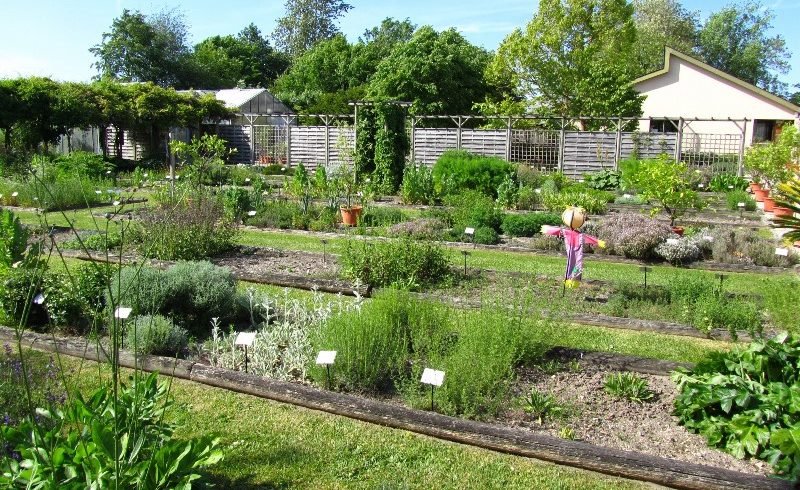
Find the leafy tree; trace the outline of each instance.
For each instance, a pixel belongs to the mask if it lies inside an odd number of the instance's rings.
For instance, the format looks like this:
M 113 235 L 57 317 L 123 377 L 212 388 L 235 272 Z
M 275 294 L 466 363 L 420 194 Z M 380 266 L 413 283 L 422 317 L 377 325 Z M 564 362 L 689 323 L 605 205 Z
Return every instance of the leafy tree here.
M 353 47 L 351 70 L 352 76 L 363 83 L 367 83 L 374 74 L 380 62 L 391 54 L 395 47 L 411 40 L 417 26 L 411 23 L 409 19 L 399 21 L 392 18 L 385 18 L 380 25 L 366 30 Z
M 255 25 L 251 23 L 236 36 L 215 36 L 205 39 L 195 47 L 193 58 L 197 73 L 194 82 L 194 86 L 208 89 L 231 88 L 238 86 L 259 88 L 271 86 L 277 77 L 290 65 L 287 57 L 273 49 Z
M 397 45 L 388 56 L 381 61 L 368 86 L 367 93 L 369 98 L 402 100 L 413 102 L 410 112 L 420 114 L 465 114 L 472 111 L 473 102 L 483 100 L 491 90 L 484 80 L 483 74 L 491 58 L 487 51 L 471 44 L 453 28 L 438 33 L 431 26 L 424 26 L 416 31 L 410 41 Z
M 189 61 L 190 50 L 186 43 L 187 29 L 182 16 L 174 11 L 164 11 L 147 17 L 140 12 L 124 9 L 121 16 L 112 21 L 111 31 L 104 33 L 101 42 L 89 50 L 98 60 L 93 64 L 98 70 L 98 78 L 108 78 L 128 82 L 139 82 L 150 81 L 161 86 L 170 86 L 183 87 L 189 76 Z
M 745 0 L 741 3 L 732 4 L 711 15 L 700 29 L 698 39 L 698 54 L 710 65 L 743 80 L 775 93 L 785 93 L 787 86 L 779 80 L 777 74 L 786 74 L 789 69 L 790 54 L 782 35 L 768 36 L 774 14 L 758 0 Z
M 11 145 L 13 128 L 16 122 L 24 116 L 24 107 L 18 95 L 18 90 L 19 79 L 2 79 L 0 82 L 0 128 L 3 132 L 4 138 L 4 149 L 9 152 Z
M 357 99 L 363 94 L 362 82 L 352 78 L 350 69 L 352 56 L 352 48 L 343 35 L 337 35 L 331 39 L 321 42 L 298 58 L 289 70 L 276 81 L 274 88 L 277 97 L 302 112 L 320 113 L 331 112 L 348 112 L 347 100 L 342 100 L 342 94 L 347 93 Z
M 693 53 L 696 42 L 699 15 L 697 11 L 688 11 L 676 0 L 634 0 L 634 21 L 637 33 L 637 41 L 634 47 L 634 53 L 636 65 L 636 75 L 643 75 L 662 68 L 664 60 L 664 47 L 670 47 L 683 53 L 689 54 Z
M 278 19 L 278 23 L 272 35 L 277 47 L 287 54 L 294 60 L 323 40 L 333 38 L 339 31 L 336 21 L 353 7 L 341 0 L 287 0 L 285 5 L 286 15 Z
M 526 103 L 511 105 L 518 110 L 523 104 L 527 112 L 533 110 L 563 116 L 588 115 L 609 115 L 636 116 L 641 114 L 642 97 L 635 92 L 630 83 L 632 79 L 631 59 L 636 35 L 633 20 L 633 6 L 624 0 L 541 0 L 539 10 L 523 30 L 517 29 L 502 42 L 488 72 L 489 81 L 507 89 L 506 100 Z

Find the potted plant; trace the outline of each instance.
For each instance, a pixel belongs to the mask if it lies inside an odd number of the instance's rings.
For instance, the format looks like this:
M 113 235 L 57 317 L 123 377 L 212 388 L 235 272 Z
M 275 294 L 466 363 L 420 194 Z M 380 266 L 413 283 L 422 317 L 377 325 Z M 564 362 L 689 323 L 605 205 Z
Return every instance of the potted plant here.
M 338 184 L 337 187 L 344 202 L 340 207 L 342 219 L 342 223 L 347 226 L 356 226 L 363 209 L 362 206 L 353 202 L 354 197 L 358 191 L 358 185 L 356 179 L 355 171 L 350 167 L 345 165 L 341 165 L 338 170 L 336 179 Z
M 800 135 L 794 125 L 787 125 L 782 128 L 781 133 L 777 141 L 763 143 L 750 147 L 745 154 L 744 162 L 760 183 L 766 184 L 759 189 L 754 190 L 755 201 L 764 202 L 769 196 L 769 190 L 777 187 L 781 182 L 785 182 L 792 178 L 793 170 L 791 161 L 800 147 Z M 765 211 L 767 204 L 765 202 Z
M 800 178 L 796 177 L 789 181 L 778 186 L 778 195 L 776 199 L 776 207 L 774 211 L 774 226 L 785 228 L 789 228 L 790 231 L 784 235 L 784 238 L 790 240 L 800 240 L 800 217 L 794 215 L 796 212 L 800 216 Z

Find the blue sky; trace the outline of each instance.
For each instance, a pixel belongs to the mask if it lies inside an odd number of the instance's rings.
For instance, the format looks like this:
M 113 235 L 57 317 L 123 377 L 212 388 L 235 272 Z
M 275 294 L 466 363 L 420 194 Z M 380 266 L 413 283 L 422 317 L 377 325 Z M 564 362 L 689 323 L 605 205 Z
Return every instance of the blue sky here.
M 4 0 L 0 22 L 0 78 L 43 74 L 59 80 L 88 81 L 96 72 L 91 66 L 93 58 L 88 49 L 101 41 L 102 33 L 109 30 L 112 21 L 125 7 L 150 13 L 167 8 L 176 8 L 184 13 L 191 35 L 190 42 L 195 43 L 211 35 L 234 34 L 252 21 L 268 35 L 274 28 L 276 19 L 283 14 L 284 0 L 197 0 L 184 2 L 143 0 Z M 470 0 L 377 0 L 349 0 L 354 8 L 342 19 L 340 27 L 352 42 L 366 29 L 377 25 L 384 17 L 407 18 L 419 25 L 429 24 L 438 29 L 455 27 L 469 40 L 488 49 L 495 49 L 506 35 L 516 27 L 524 26 L 532 16 L 538 3 L 534 0 L 500 0 L 493 2 Z M 791 84 L 800 83 L 800 30 L 796 30 L 796 20 L 800 13 L 800 0 L 769 0 L 765 3 L 775 11 L 774 32 L 783 35 L 793 56 L 791 72 L 781 78 Z M 726 0 L 683 0 L 686 8 L 700 11 L 702 18 L 730 2 Z

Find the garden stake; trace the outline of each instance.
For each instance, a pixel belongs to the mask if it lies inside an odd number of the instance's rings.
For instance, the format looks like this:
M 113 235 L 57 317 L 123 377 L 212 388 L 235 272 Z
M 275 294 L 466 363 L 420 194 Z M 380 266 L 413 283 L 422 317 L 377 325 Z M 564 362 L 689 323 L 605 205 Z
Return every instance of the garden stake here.
M 328 384 L 328 388 L 330 391 L 332 386 L 330 369 L 330 364 L 328 364 L 326 365 L 327 377 Z
M 434 411 L 434 385 L 431 385 L 431 411 Z
M 245 372 L 248 373 L 248 352 L 247 345 L 244 345 L 245 355 Z
M 323 264 L 327 263 L 326 262 L 326 248 L 327 240 L 325 239 L 321 239 L 321 242 L 323 246 Z
M 646 291 L 647 285 L 647 274 L 651 269 L 648 267 L 644 266 L 639 269 L 644 273 L 644 288 Z
M 464 276 L 466 279 L 467 275 L 467 257 L 469 254 L 470 253 L 466 250 L 462 250 L 462 254 L 464 255 Z
M 722 297 L 723 287 L 723 282 L 726 276 L 725 274 L 717 274 L 718 279 L 719 277 L 720 283 L 718 294 L 718 298 L 720 298 Z

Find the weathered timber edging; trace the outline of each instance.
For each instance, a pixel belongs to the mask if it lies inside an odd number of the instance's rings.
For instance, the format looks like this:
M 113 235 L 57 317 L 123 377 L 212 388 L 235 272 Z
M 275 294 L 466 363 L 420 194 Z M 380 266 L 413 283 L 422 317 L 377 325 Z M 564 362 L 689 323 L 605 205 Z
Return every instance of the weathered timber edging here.
M 312 291 L 316 291 L 353 296 L 357 295 L 367 297 L 371 294 L 372 287 L 362 285 L 357 287 L 351 283 L 344 281 L 287 274 L 271 273 L 265 273 L 254 275 L 232 270 L 233 276 L 237 279 L 247 282 L 299 289 Z M 61 256 L 82 260 L 105 263 L 106 262 L 119 263 L 119 256 L 110 255 L 108 260 L 104 254 L 94 253 L 87 254 L 83 251 L 67 250 L 61 250 Z M 175 262 L 143 259 L 133 256 L 123 256 L 121 261 L 122 265 L 144 262 L 151 266 L 164 269 L 174 264 Z
M 58 213 L 62 211 L 68 211 L 100 208 L 113 206 L 113 199 L 112 202 L 91 204 L 89 205 L 83 204 L 60 209 L 49 210 L 47 211 L 41 208 L 20 206 L 2 206 L 2 207 L 14 212 L 35 212 Z M 120 206 L 124 205 L 144 203 L 149 200 L 146 198 L 133 198 L 129 199 L 123 197 L 119 199 L 120 203 Z
M 393 428 L 406 430 L 436 438 L 631 479 L 639 480 L 682 489 L 748 489 L 752 488 L 773 489 L 793 488 L 792 482 L 718 468 L 593 445 L 520 430 L 497 426 L 389 404 L 353 395 L 333 392 L 299 384 L 278 381 L 234 371 L 178 360 L 154 356 L 143 356 L 139 361 L 128 353 L 120 353 L 120 366 L 158 372 L 202 384 L 234 391 Z M 41 334 L 27 333 L 23 337 L 23 344 L 42 350 L 98 361 L 107 360 L 105 352 L 79 339 L 61 339 Z M 0 327 L 0 339 L 14 340 L 14 331 Z
M 798 267 L 789 268 L 761 266 L 742 264 L 733 264 L 710 261 L 701 261 L 677 267 L 665 262 L 656 263 L 610 255 L 593 253 L 585 255 L 585 260 L 635 265 L 660 266 L 681 269 L 690 269 L 727 272 L 778 273 L 796 271 Z M 493 251 L 514 252 L 546 257 L 565 257 L 565 253 L 536 250 L 519 245 L 501 244 L 496 245 L 474 244 L 463 242 L 437 241 L 441 245 L 460 250 L 466 250 L 475 249 Z M 264 228 L 246 225 L 240 228 L 250 231 L 305 236 L 328 239 L 381 240 L 392 240 L 392 238 L 372 235 L 362 235 L 334 232 L 318 232 L 303 230 Z

